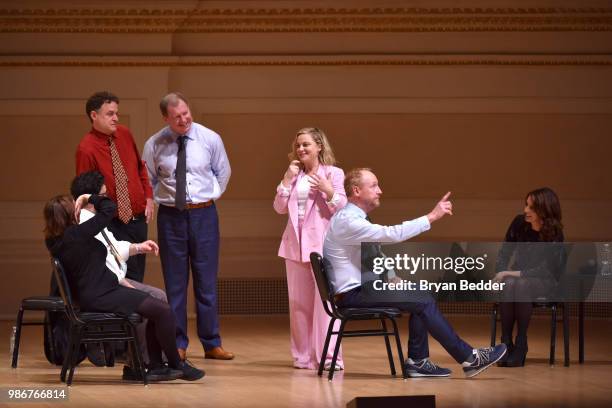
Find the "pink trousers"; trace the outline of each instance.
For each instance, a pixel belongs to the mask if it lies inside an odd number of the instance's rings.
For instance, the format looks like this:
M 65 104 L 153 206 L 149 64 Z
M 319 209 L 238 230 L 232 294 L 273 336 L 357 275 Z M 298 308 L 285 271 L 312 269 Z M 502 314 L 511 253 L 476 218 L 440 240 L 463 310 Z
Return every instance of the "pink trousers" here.
M 291 351 L 294 361 L 294 368 L 317 369 L 321 358 L 328 326 L 331 319 L 324 310 L 310 263 L 298 262 L 286 259 L 286 264 L 290 318 L 291 344 Z M 336 343 L 336 336 L 332 336 L 326 357 L 326 365 L 330 365 Z M 343 368 L 342 352 L 340 348 L 336 365 Z M 334 324 L 334 331 L 339 329 L 339 321 Z

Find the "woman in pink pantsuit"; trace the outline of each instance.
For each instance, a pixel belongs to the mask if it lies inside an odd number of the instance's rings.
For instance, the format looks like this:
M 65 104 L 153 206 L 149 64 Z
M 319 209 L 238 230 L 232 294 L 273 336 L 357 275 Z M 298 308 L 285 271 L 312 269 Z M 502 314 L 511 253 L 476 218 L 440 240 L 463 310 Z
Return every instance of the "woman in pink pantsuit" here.
M 321 356 L 327 329 L 330 319 L 323 308 L 309 260 L 310 252 L 322 252 L 323 242 L 330 218 L 335 212 L 345 206 L 347 201 L 343 185 L 345 173 L 339 168 L 334 166 L 335 160 L 331 147 L 323 131 L 316 128 L 304 128 L 297 132 L 289 156 L 290 164 L 277 190 L 274 202 L 274 210 L 280 214 L 288 214 L 288 222 L 282 238 L 278 255 L 285 259 L 286 264 L 291 328 L 291 350 L 295 368 L 317 369 Z M 326 359 L 326 369 L 329 367 L 335 345 L 335 336 L 333 336 Z M 342 352 L 340 351 L 336 367 L 343 368 Z

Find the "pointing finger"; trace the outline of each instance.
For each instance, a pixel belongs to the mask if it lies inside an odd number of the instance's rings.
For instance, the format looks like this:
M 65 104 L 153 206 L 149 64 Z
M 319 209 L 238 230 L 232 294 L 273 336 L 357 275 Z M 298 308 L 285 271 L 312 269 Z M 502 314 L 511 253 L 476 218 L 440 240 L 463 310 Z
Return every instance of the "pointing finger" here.
M 450 190 L 449 192 L 446 193 L 441 200 L 442 201 L 447 201 L 449 197 L 451 194 Z

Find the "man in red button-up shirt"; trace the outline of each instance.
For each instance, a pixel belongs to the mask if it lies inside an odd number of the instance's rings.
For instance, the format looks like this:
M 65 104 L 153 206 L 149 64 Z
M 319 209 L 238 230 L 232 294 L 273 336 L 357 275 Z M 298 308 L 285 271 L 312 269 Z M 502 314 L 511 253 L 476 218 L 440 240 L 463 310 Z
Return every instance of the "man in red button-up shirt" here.
M 76 153 L 76 175 L 89 171 L 96 170 L 103 174 L 106 183 L 108 196 L 117 203 L 118 184 L 115 174 L 117 168 L 113 168 L 111 145 L 113 143 L 120 159 L 120 164 L 123 168 L 127 185 L 127 193 L 124 201 L 131 212 L 131 217 L 123 221 L 117 217 L 113 219 L 109 228 L 118 239 L 133 242 L 144 242 L 147 238 L 147 224 L 152 220 L 154 207 L 151 187 L 149 182 L 146 168 L 141 160 L 140 155 L 132 135 L 128 128 L 118 124 L 118 109 L 119 99 L 109 92 L 97 92 L 88 99 L 86 105 L 86 113 L 92 124 L 92 128 L 83 138 L 79 144 Z M 130 257 L 128 261 L 127 277 L 140 282 L 144 281 L 145 255 Z

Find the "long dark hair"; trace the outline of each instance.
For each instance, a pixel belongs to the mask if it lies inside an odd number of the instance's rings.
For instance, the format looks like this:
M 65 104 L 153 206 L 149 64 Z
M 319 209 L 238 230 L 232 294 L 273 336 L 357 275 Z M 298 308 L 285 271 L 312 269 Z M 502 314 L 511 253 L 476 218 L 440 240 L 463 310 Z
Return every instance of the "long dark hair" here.
M 563 233 L 562 214 L 560 202 L 556 193 L 551 189 L 547 187 L 543 187 L 529 192 L 525 197 L 525 202 L 527 202 L 527 198 L 531 197 L 533 204 L 533 210 L 543 222 L 540 232 L 540 239 L 545 242 L 557 242 L 562 240 Z
M 45 223 L 44 234 L 47 239 L 63 235 L 63 234 L 67 227 L 76 223 L 74 216 L 74 201 L 71 196 L 65 195 L 59 195 L 50 199 L 45 205 L 43 212 Z

